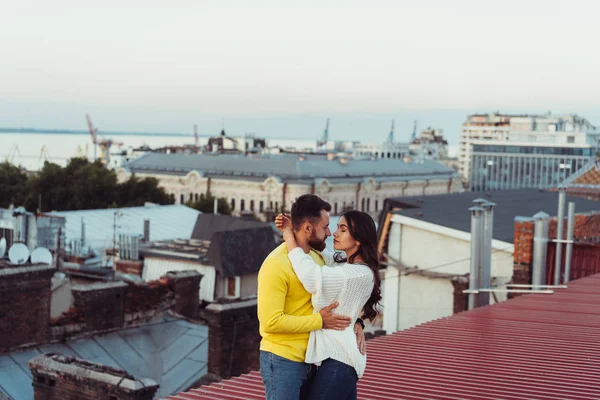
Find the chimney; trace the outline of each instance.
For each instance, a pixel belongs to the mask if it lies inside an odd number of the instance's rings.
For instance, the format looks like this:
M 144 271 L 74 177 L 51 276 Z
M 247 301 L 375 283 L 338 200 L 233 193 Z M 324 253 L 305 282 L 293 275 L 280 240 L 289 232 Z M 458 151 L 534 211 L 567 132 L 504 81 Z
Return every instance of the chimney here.
M 146 218 L 145 220 L 144 218 L 144 230 L 143 237 L 142 241 L 145 243 L 149 243 L 150 241 L 150 220 Z
M 188 270 L 186 271 L 176 271 L 167 273 L 166 277 L 170 280 L 170 288 L 175 294 L 175 305 L 173 309 L 174 312 L 188 318 L 192 318 L 196 317 L 199 307 L 199 299 L 200 283 L 202 276 L 197 270 Z
M 26 243 L 27 239 L 27 226 L 28 228 L 27 219 L 27 215 L 26 211 L 23 207 L 19 207 L 14 210 L 13 214 L 14 220 L 13 243 Z
M 51 353 L 39 355 L 28 362 L 32 374 L 34 391 L 34 400 L 71 399 L 86 400 L 152 400 L 159 387 L 156 382 L 149 378 L 136 379 L 125 371 L 110 367 L 86 361 L 78 358 Z
M 7 352 L 21 345 L 42 344 L 48 341 L 50 332 L 49 328 L 51 300 L 51 278 L 57 270 L 51 266 L 28 266 L 30 267 L 0 268 L 0 339 L 0 354 Z
M 256 299 L 252 299 L 224 304 L 212 303 L 201 311 L 201 318 L 205 320 L 209 328 L 209 341 L 208 374 L 225 379 L 259 369 L 259 350 L 261 338 L 259 333 L 257 316 Z
M 124 323 L 125 303 L 125 298 L 128 284 L 121 282 L 96 283 L 87 285 L 79 285 L 73 286 L 72 291 L 75 308 L 81 311 L 85 324 L 85 331 L 90 332 L 123 327 Z
M 84 219 L 82 216 L 81 221 L 81 236 L 80 240 L 81 242 L 81 246 L 82 252 L 85 252 L 85 247 L 86 243 L 85 232 L 86 228 Z
M 533 216 L 534 222 L 533 255 L 531 282 L 534 285 L 546 285 L 547 276 L 546 275 L 546 264 L 548 237 L 549 221 L 550 217 L 547 213 L 540 211 Z

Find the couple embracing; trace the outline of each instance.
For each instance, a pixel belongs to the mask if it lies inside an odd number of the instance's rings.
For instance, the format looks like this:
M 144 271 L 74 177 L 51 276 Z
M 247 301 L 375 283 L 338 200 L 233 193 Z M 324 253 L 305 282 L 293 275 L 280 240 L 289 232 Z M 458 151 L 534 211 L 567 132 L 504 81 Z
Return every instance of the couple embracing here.
M 285 242 L 274 250 L 265 260 L 258 274 L 258 315 L 262 339 L 260 347 L 260 369 L 265 388 L 267 400 L 328 399 L 357 399 L 357 381 L 363 375 L 366 365 L 366 349 L 363 319 L 373 320 L 378 314 L 377 306 L 381 296 L 375 223 L 367 213 L 351 210 L 343 214 L 333 235 L 335 254 L 325 250 L 325 239 L 332 234 L 329 227 L 330 204 L 315 195 L 307 194 L 296 199 L 291 208 L 291 215 L 278 215 L 276 225 L 282 231 Z

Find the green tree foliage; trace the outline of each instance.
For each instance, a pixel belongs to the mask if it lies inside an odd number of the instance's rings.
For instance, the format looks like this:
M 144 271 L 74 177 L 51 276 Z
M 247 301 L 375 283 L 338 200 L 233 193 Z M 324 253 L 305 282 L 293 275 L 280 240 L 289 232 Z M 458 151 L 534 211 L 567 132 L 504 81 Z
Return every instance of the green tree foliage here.
M 163 189 L 159 187 L 159 181 L 155 178 L 148 177 L 143 179 L 138 178 L 134 175 L 131 175 L 129 179 L 120 185 L 120 195 L 119 202 L 120 206 L 134 206 L 143 205 L 145 201 L 160 204 L 173 204 L 175 200 L 173 195 L 167 194 Z
M 115 172 L 107 169 L 98 161 L 92 163 L 83 158 L 73 158 L 65 168 L 47 161 L 39 174 L 23 179 L 24 175 L 15 167 L 10 168 L 5 165 L 0 165 L 0 205 L 5 207 L 12 203 L 16 205 L 24 205 L 29 210 L 36 210 L 41 202 L 42 211 L 59 210 L 99 209 L 111 207 L 133 206 L 142 205 L 146 202 L 152 202 L 160 204 L 173 204 L 175 199 L 158 186 L 158 181 L 153 178 L 140 179 L 134 176 L 124 183 L 118 184 Z
M 204 213 L 213 213 L 214 209 L 214 202 L 215 198 L 210 192 L 206 195 L 202 193 L 197 201 L 190 201 L 186 203 L 187 206 L 195 209 L 200 211 Z M 229 204 L 226 199 L 221 197 L 217 201 L 217 210 L 219 214 L 224 215 L 231 215 L 232 211 Z
M 7 162 L 0 163 L 0 207 L 5 208 L 12 204 L 24 204 L 27 194 L 26 183 L 27 185 L 27 176 L 17 167 Z

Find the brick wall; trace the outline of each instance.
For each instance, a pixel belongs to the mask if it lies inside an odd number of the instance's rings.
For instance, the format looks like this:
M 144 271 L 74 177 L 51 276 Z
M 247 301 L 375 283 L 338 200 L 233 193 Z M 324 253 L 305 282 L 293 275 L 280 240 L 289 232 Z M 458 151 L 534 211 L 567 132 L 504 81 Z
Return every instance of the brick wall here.
M 468 310 L 468 294 L 462 292 L 468 289 L 469 284 L 468 280 L 452 280 L 451 282 L 454 288 L 453 297 L 453 312 L 454 314 Z
M 53 399 L 70 400 L 152 400 L 159 387 L 152 379 L 136 379 L 124 371 L 74 358 L 61 355 L 39 355 L 28 363 L 32 374 L 35 400 L 49 400 Z
M 201 311 L 200 317 L 205 320 L 209 328 L 209 347 L 208 372 L 225 379 L 255 370 L 259 368 L 259 347 L 261 338 L 259 334 L 256 299 L 226 304 L 211 304 Z
M 116 260 L 116 270 L 126 274 L 130 274 L 140 276 L 142 276 L 144 263 L 142 261 L 132 260 Z
M 515 221 L 514 252 L 514 270 L 512 282 L 516 283 L 531 284 L 531 274 L 533 255 L 534 221 L 530 218 L 520 218 Z M 596 243 L 600 242 L 600 214 L 576 214 L 574 221 L 574 240 L 581 242 L 592 242 Z M 556 239 L 557 227 L 557 218 L 552 218 L 549 223 L 549 231 L 548 235 L 550 239 Z M 562 239 L 566 239 L 567 229 L 567 224 L 565 220 Z
M 90 332 L 110 329 L 124 326 L 124 308 L 126 291 L 129 286 L 123 282 L 109 282 L 107 283 L 98 283 L 87 285 L 77 285 L 72 288 L 75 308 L 79 311 L 82 316 L 85 323 L 85 330 Z
M 0 270 L 0 354 L 7 352 L 16 347 L 23 345 L 46 342 L 49 337 L 49 327 L 51 296 L 51 279 L 57 269 L 49 266 L 33 266 L 29 267 L 4 268 Z
M 175 306 L 173 307 L 173 311 L 188 318 L 192 318 L 197 315 L 199 307 L 199 289 L 202 276 L 196 271 L 190 270 L 192 271 L 183 271 L 169 272 L 166 276 L 169 283 L 169 287 L 175 294 Z
M 196 316 L 199 308 L 199 286 L 202 275 L 195 271 L 179 271 L 170 273 L 156 281 L 140 283 L 130 282 L 112 282 L 73 286 L 74 306 L 58 318 L 52 320 L 52 338 L 64 340 L 70 337 L 86 332 L 97 332 L 138 325 L 149 321 L 154 317 L 170 310 L 187 317 L 192 318 Z

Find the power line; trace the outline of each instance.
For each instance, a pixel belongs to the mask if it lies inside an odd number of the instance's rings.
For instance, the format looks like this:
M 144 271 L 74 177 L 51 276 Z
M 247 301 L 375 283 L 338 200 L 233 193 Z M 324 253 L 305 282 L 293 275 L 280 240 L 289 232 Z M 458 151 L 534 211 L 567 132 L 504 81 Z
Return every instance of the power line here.
M 470 261 L 471 257 L 469 255 L 469 257 L 462 259 L 452 261 L 427 268 L 423 269 L 418 269 L 418 267 L 412 267 L 417 269 L 419 270 L 414 271 L 410 271 L 405 274 L 407 275 L 428 271 L 446 266 L 455 264 L 467 261 Z M 512 245 L 505 248 L 500 249 L 496 249 L 491 253 L 501 252 L 509 249 L 513 247 Z M 401 263 L 397 260 L 393 260 L 395 264 L 399 264 Z M 392 257 L 387 256 L 388 259 Z

